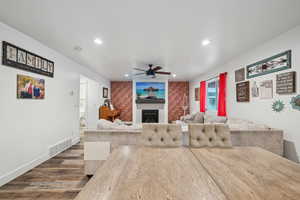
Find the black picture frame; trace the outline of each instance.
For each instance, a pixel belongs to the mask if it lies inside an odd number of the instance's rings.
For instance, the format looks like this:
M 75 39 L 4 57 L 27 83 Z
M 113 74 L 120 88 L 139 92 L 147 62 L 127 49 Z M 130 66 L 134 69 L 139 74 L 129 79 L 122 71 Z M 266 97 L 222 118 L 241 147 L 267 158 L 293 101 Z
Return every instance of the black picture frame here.
M 104 87 L 103 88 L 103 98 L 108 98 L 108 88 Z
M 239 102 L 250 102 L 250 82 L 248 81 L 244 81 L 246 82 L 241 82 L 236 84 L 236 101 Z
M 30 72 L 46 76 L 53 78 L 54 76 L 54 62 L 24 49 L 12 44 L 5 41 L 2 41 L 2 64 L 6 66 L 8 66 Z M 6 51 L 10 48 L 10 52 Z

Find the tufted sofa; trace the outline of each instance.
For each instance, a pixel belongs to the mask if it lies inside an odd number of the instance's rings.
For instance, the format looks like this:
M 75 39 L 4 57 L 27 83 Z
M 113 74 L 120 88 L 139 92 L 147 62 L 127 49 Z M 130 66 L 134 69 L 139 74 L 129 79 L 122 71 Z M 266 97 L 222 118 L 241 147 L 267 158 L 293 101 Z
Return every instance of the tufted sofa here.
M 225 148 L 232 147 L 230 132 L 228 125 L 222 124 L 189 124 L 190 140 L 190 146 L 195 148 L 204 147 L 223 147 Z
M 178 147 L 183 145 L 183 136 L 181 128 L 181 126 L 177 124 L 143 124 L 142 132 L 141 137 L 141 144 L 146 146 L 167 147 Z

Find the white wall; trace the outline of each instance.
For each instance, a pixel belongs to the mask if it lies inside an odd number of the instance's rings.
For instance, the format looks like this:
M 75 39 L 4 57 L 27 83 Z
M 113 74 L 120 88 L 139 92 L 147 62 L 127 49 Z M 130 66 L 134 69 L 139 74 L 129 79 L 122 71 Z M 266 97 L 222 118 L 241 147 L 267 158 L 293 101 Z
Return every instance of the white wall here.
M 47 47 L 35 40 L 9 27 L 4 24 L 0 23 L 0 41 L 6 41 L 47 58 L 55 62 L 55 78 L 50 78 L 36 74 L 23 71 L 0 65 L 0 89 L 1 93 L 0 104 L 0 122 L 1 128 L 0 151 L 0 186 L 48 158 L 48 147 L 58 142 L 67 138 L 72 138 L 75 142 L 79 138 L 79 97 L 80 75 L 83 75 L 102 85 L 109 87 L 109 81 L 104 79 L 92 71 L 74 62 L 55 51 Z M 17 74 L 22 74 L 45 79 L 46 89 L 45 100 L 20 100 L 16 98 L 17 79 Z
M 90 129 L 95 129 L 97 128 L 97 124 L 99 117 L 99 108 L 104 102 L 105 98 L 103 98 L 103 87 L 107 86 L 107 84 L 100 84 L 96 81 L 89 79 L 87 81 L 87 126 Z
M 296 94 L 292 95 L 277 95 L 275 91 L 276 87 L 276 74 L 291 71 L 297 71 L 297 92 L 299 95 L 300 77 L 300 26 L 287 32 L 278 37 L 273 39 L 266 43 L 236 58 L 231 61 L 204 74 L 190 83 L 190 95 L 191 112 L 199 111 L 199 102 L 194 102 L 194 88 L 199 87 L 199 83 L 201 80 L 205 80 L 222 72 L 228 72 L 227 106 L 229 117 L 248 119 L 260 123 L 265 123 L 272 127 L 282 129 L 284 130 L 284 136 L 287 141 L 286 146 L 285 144 L 286 155 L 289 159 L 297 161 L 298 157 L 300 154 L 300 136 L 299 132 L 300 112 L 291 108 L 290 101 L 292 96 L 296 96 Z M 274 98 L 270 100 L 262 100 L 250 97 L 250 103 L 237 103 L 236 101 L 234 75 L 234 71 L 249 64 L 285 51 L 291 49 L 292 51 L 292 69 L 266 75 L 251 79 L 249 82 L 273 79 L 273 87 Z M 271 106 L 273 101 L 278 99 L 283 100 L 287 108 L 281 113 L 277 113 L 273 112 Z

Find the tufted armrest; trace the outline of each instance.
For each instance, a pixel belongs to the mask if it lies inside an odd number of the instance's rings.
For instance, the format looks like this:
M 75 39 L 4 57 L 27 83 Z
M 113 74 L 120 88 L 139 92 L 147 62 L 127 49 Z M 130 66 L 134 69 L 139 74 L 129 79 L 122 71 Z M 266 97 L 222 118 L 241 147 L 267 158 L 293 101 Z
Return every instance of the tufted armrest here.
M 204 147 L 232 147 L 230 131 L 228 125 L 222 124 L 189 124 L 190 144 L 191 147 L 197 147 L 195 148 Z
M 178 124 L 143 124 L 142 136 L 141 140 L 143 145 L 147 146 L 168 147 L 177 147 L 182 146 L 182 135 L 181 126 Z

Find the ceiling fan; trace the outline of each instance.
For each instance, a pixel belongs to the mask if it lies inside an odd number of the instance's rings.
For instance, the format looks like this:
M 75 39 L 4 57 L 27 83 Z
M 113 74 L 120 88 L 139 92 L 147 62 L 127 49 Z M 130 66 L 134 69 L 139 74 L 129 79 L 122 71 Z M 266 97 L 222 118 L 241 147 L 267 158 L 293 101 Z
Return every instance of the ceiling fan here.
M 171 75 L 171 72 L 159 71 L 163 68 L 160 66 L 155 66 L 154 68 L 153 64 L 149 64 L 148 66 L 149 68 L 148 70 L 139 68 L 134 68 L 134 70 L 141 71 L 143 71 L 139 73 L 135 73 L 134 76 L 138 76 L 142 75 L 151 76 L 152 78 L 156 78 L 156 74 L 163 75 Z

